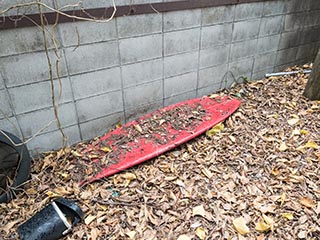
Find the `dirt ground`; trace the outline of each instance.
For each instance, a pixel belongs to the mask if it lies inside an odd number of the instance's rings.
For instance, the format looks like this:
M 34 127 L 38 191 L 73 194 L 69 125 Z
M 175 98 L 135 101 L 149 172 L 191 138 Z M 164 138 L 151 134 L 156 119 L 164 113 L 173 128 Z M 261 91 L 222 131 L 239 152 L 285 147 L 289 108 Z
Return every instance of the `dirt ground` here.
M 4 239 L 17 239 L 16 228 L 56 197 L 61 196 L 76 201 L 85 213 L 84 221 L 77 225 L 65 239 L 176 239 L 180 240 L 199 239 L 320 239 L 320 172 L 319 168 L 320 154 L 320 101 L 308 101 L 302 95 L 309 74 L 301 74 L 275 77 L 258 81 L 242 83 L 220 93 L 242 100 L 240 108 L 219 127 L 215 134 L 205 134 L 171 151 L 145 163 L 116 175 L 80 188 L 73 172 L 76 160 L 82 158 L 76 154 L 89 143 L 80 143 L 72 148 L 46 153 L 42 159 L 34 159 L 32 167 L 31 178 L 17 198 L 8 204 L 0 204 L 0 235 Z M 294 67 L 287 70 L 300 70 L 303 68 Z M 304 68 L 311 67 L 305 64 Z

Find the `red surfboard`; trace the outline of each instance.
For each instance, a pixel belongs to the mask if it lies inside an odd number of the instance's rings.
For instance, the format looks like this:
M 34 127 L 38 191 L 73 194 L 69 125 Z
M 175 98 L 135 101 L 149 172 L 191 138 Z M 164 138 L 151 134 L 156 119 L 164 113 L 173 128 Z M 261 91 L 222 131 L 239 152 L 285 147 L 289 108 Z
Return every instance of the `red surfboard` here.
M 82 185 L 114 174 L 153 158 L 169 150 L 198 136 L 219 123 L 223 121 L 235 111 L 240 105 L 240 101 L 224 96 L 214 97 L 216 98 L 205 97 L 189 100 L 168 106 L 143 116 L 136 120 L 128 123 L 103 136 L 93 145 L 83 151 L 82 155 L 91 161 L 92 166 L 94 166 L 94 170 L 90 172 L 80 184 Z

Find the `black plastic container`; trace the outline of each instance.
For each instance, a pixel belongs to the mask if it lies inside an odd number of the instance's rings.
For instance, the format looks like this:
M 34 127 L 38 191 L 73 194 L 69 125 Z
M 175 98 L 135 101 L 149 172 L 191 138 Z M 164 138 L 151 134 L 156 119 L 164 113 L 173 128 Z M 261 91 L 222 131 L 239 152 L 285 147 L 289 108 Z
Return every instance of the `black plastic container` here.
M 4 165 L 4 161 L 8 161 L 9 165 L 11 164 L 15 165 L 11 170 L 7 168 L 7 171 L 16 171 L 15 176 L 12 184 L 7 190 L 6 188 L 4 192 L 0 193 L 0 203 L 7 202 L 11 200 L 19 191 L 19 189 L 24 182 L 28 179 L 30 172 L 30 165 L 31 159 L 27 148 L 25 144 L 22 144 L 21 140 L 12 134 L 8 132 L 1 130 L 4 132 L 0 132 L 0 147 L 3 149 L 0 149 L 0 159 L 1 157 L 0 164 L 0 172 L 5 172 Z
M 71 228 L 81 221 L 83 217 L 83 213 L 79 206 L 75 202 L 62 198 L 57 198 L 43 209 L 37 213 L 30 219 L 18 227 L 18 232 L 21 240 L 56 240 L 66 235 L 73 230 Z

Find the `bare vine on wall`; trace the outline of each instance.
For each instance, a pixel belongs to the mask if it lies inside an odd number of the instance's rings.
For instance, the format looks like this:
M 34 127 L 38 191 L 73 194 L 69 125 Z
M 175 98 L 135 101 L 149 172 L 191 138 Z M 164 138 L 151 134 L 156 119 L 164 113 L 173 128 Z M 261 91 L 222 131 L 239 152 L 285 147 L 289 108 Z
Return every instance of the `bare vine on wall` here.
M 59 66 L 61 59 L 61 49 L 59 41 L 56 35 L 54 34 L 57 26 L 60 15 L 66 17 L 77 20 L 93 22 L 98 23 L 105 23 L 111 21 L 114 17 L 117 10 L 115 0 L 112 1 L 113 12 L 109 18 L 103 18 L 103 19 L 88 15 L 88 17 L 82 17 L 65 13 L 63 10 L 67 8 L 74 7 L 80 7 L 84 11 L 82 7 L 82 1 L 78 1 L 77 3 L 73 4 L 66 5 L 57 9 L 50 6 L 44 3 L 39 0 L 30 2 L 18 4 L 13 5 L 3 10 L 0 10 L 0 16 L 3 16 L 10 11 L 15 10 L 19 13 L 19 9 L 27 7 L 36 6 L 40 17 L 40 24 L 36 23 L 32 19 L 28 18 L 35 26 L 39 28 L 42 33 L 43 43 L 44 50 L 46 58 L 49 75 L 48 77 L 50 81 L 51 89 L 51 102 L 53 107 L 54 115 L 55 119 L 51 121 L 44 126 L 39 130 L 32 136 L 27 140 L 26 140 L 21 144 L 25 144 L 33 139 L 52 124 L 55 121 L 57 126 L 61 134 L 62 138 L 62 146 L 65 147 L 66 145 L 67 137 L 62 128 L 58 110 L 59 103 L 61 99 L 62 93 L 62 82 L 60 76 L 60 70 Z M 56 20 L 52 27 L 54 31 L 49 31 L 47 21 L 43 10 L 48 10 L 56 13 Z M 51 41 L 53 45 L 54 58 L 53 61 L 49 51 L 48 42 Z M 55 79 L 54 74 L 59 83 L 58 96 L 56 96 L 55 86 L 54 81 Z M 78 46 L 80 43 L 79 39 L 80 37 L 77 30 Z M 5 137 L 6 135 L 1 129 L 0 131 Z M 9 140 L 13 143 L 11 144 L 18 145 L 10 139 Z M 20 17 L 27 17 L 25 14 Z M 19 19 L 15 19 L 15 21 L 19 21 Z M 21 133 L 22 137 L 24 135 Z

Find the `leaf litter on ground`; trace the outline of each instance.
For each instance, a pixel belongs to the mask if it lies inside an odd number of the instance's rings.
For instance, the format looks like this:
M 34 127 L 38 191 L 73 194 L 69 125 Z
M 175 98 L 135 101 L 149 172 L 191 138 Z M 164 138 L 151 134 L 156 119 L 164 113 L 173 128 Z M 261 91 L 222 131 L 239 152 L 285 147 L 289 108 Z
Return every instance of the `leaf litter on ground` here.
M 90 173 L 90 169 L 81 170 L 78 159 L 82 157 L 81 151 L 98 139 L 81 143 L 66 149 L 45 153 L 40 158 L 33 160 L 31 178 L 23 187 L 23 192 L 18 194 L 16 199 L 7 204 L 0 204 L 0 236 L 4 239 L 17 239 L 16 227 L 31 217 L 58 195 L 76 201 L 85 213 L 84 221 L 75 227 L 65 239 L 137 239 L 295 239 L 320 239 L 320 172 L 319 168 L 320 154 L 320 116 L 320 101 L 309 101 L 302 96 L 308 75 L 301 72 L 296 75 L 289 75 L 238 84 L 219 93 L 241 98 L 242 104 L 238 110 L 221 125 L 185 144 L 152 160 L 105 179 L 80 187 L 78 183 L 84 173 Z M 302 67 L 293 67 L 287 70 L 300 70 L 311 67 L 306 65 Z M 110 152 L 111 148 L 105 148 L 101 151 Z

